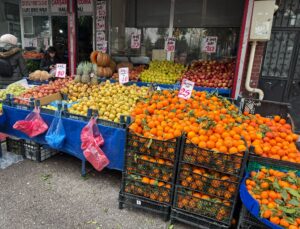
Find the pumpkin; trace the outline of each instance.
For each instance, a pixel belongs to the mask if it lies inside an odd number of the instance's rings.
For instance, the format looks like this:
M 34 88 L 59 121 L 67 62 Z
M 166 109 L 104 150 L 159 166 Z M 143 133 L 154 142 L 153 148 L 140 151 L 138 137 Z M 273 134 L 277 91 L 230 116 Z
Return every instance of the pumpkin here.
M 97 65 L 102 67 L 106 67 L 110 65 L 110 58 L 108 54 L 99 52 L 97 56 Z
M 128 67 L 130 71 L 131 70 L 133 69 L 133 64 L 129 62 L 122 62 L 117 65 L 117 69 L 125 67 Z
M 116 71 L 116 64 L 112 59 L 110 62 L 110 67 L 113 73 Z
M 112 75 L 112 71 L 110 67 L 101 67 L 101 66 L 97 68 L 97 76 L 102 77 L 111 77 Z
M 99 51 L 93 51 L 90 55 L 90 61 L 94 64 L 98 63 L 97 62 L 97 58 Z

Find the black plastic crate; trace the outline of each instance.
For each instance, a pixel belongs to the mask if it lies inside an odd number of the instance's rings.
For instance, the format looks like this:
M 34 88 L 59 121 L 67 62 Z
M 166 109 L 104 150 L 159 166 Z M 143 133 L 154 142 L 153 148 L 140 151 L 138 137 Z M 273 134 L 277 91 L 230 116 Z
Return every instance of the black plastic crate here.
M 232 154 L 227 154 L 206 149 L 201 148 L 196 145 L 192 143 L 188 143 L 188 140 L 186 139 L 183 144 L 183 153 L 182 162 L 201 167 L 215 170 L 219 172 L 238 176 L 241 171 L 244 158 L 244 153 Z
M 57 151 L 50 148 L 49 147 L 49 146 L 39 144 L 32 141 L 27 140 L 25 141 L 24 142 L 25 154 L 26 158 L 32 160 L 36 161 L 41 162 L 57 154 Z
M 241 209 L 240 214 L 238 225 L 237 229 L 269 229 L 269 227 L 268 227 L 253 216 L 251 214 L 246 208 L 244 205 L 243 205 Z
M 194 228 L 209 229 L 223 229 L 228 228 L 228 226 L 221 223 L 214 221 L 216 220 L 212 220 L 205 218 L 198 218 L 200 217 L 189 212 L 183 211 L 185 210 L 180 210 L 172 209 L 171 214 L 171 224 L 174 224 L 176 220 L 177 221 L 196 227 Z
M 155 213 L 163 217 L 164 220 L 167 221 L 169 220 L 171 207 L 169 205 L 162 203 L 150 201 L 147 199 L 139 196 L 133 195 L 128 193 L 120 192 L 119 197 L 119 209 L 123 209 L 124 207 L 125 206 L 132 207 Z
M 7 151 L 10 152 L 11 152 L 18 155 L 23 155 L 21 156 L 25 157 L 25 151 L 24 144 L 24 140 L 15 138 L 7 137 L 6 139 L 6 143 Z
M 251 114 L 260 114 L 261 116 L 268 117 L 272 117 L 276 115 L 280 115 L 282 118 L 286 119 L 288 118 L 289 110 L 291 106 L 289 103 L 284 103 L 272 101 L 255 99 L 249 98 L 240 98 L 239 102 L 240 110 L 243 114 L 243 112 L 248 112 Z
M 166 218 L 165 213 L 168 212 L 168 218 L 170 211 L 174 195 L 174 189 L 181 138 L 177 138 L 166 141 L 151 139 L 140 136 L 128 130 L 127 133 L 126 149 L 125 154 L 125 167 L 122 179 L 122 185 L 120 193 L 120 201 L 122 196 L 130 195 L 130 197 L 137 199 L 143 198 L 148 204 L 145 209 L 153 208 L 153 212 L 162 213 L 163 218 Z M 161 204 L 168 207 L 168 211 L 165 208 L 161 209 Z M 144 208 L 143 204 L 142 206 L 137 206 L 140 208 Z M 157 211 L 158 207 L 162 211 Z
M 238 200 L 238 196 L 239 186 L 242 180 L 248 156 L 248 150 L 244 152 L 236 154 L 227 154 L 204 149 L 200 148 L 192 143 L 188 143 L 188 140 L 183 137 L 180 154 L 175 190 L 175 196 L 172 209 L 171 220 L 176 220 L 184 222 L 191 225 L 197 226 L 200 228 L 230 228 L 233 217 L 234 210 Z M 214 224 L 211 227 L 210 223 Z M 174 210 L 176 213 L 172 214 Z

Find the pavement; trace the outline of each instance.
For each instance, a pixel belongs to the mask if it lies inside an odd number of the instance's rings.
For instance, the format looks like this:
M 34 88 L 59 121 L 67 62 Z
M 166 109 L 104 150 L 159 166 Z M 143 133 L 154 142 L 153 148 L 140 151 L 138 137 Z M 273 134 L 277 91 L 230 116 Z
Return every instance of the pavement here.
M 25 160 L 0 171 L 0 229 L 66 229 L 82 229 L 163 229 L 167 228 L 183 229 L 192 228 L 188 225 L 176 224 L 172 227 L 155 214 L 135 209 L 130 209 L 126 208 L 122 210 L 118 210 L 118 193 L 120 189 L 121 181 L 121 173 L 116 171 L 109 170 L 105 170 L 100 173 L 95 171 L 90 172 L 85 178 L 80 175 L 81 164 L 79 160 L 70 156 L 63 154 L 59 154 L 41 163 L 29 160 Z

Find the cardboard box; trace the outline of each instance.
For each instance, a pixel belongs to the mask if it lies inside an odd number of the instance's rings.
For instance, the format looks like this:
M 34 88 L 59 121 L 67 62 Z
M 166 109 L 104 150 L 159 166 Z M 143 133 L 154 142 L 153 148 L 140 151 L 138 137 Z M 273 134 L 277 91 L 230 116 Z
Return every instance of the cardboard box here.
M 38 99 L 40 102 L 40 104 L 41 106 L 46 105 L 52 102 L 53 101 L 58 100 L 62 100 L 62 97 L 60 93 L 58 91 L 57 93 L 46 96 Z

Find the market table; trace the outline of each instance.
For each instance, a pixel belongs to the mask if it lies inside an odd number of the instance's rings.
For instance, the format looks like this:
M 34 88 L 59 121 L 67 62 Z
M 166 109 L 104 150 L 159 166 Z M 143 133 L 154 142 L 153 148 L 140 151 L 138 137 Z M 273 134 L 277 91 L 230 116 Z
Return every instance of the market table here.
M 124 152 L 126 137 L 126 129 L 119 128 L 106 126 L 98 124 L 99 129 L 105 141 L 104 145 L 101 148 L 106 155 L 110 161 L 108 168 L 118 170 L 123 170 L 124 158 Z M 86 160 L 84 156 L 82 151 L 81 146 L 80 134 L 82 129 L 87 123 L 87 121 L 78 120 L 62 117 L 63 123 L 66 132 L 66 136 L 63 147 L 57 150 L 71 155 L 81 160 L 82 162 L 82 175 L 86 174 L 85 173 L 85 166 Z M 16 121 L 23 120 L 31 112 L 28 110 L 24 110 L 14 107 L 3 105 L 3 115 L 0 116 L 0 132 L 17 137 L 22 139 L 31 140 L 35 142 L 43 145 L 47 145 L 45 138 L 45 133 L 33 138 L 29 138 L 28 136 L 17 130 L 13 129 L 13 125 L 14 125 Z M 41 113 L 42 118 L 46 122 L 49 127 L 55 115 Z

